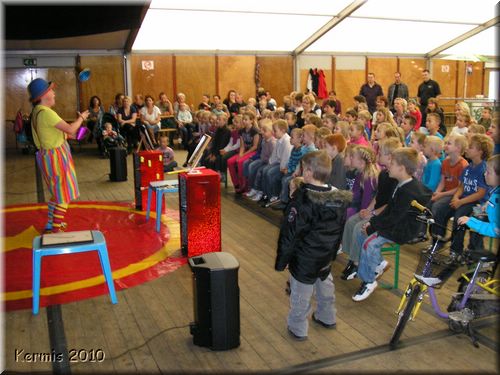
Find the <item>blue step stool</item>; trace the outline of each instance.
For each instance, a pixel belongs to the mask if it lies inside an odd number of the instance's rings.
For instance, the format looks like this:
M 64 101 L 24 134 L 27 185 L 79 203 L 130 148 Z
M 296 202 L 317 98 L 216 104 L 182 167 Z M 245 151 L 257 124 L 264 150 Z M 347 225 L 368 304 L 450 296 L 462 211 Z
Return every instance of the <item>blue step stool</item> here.
M 166 180 L 150 182 L 148 189 L 147 209 L 146 214 L 146 221 L 148 221 L 150 216 L 150 210 L 152 194 L 154 192 L 156 196 L 156 232 L 160 232 L 161 215 L 163 200 L 163 193 L 169 193 L 178 192 L 178 179 L 173 179 L 171 180 Z
M 48 239 L 56 241 L 52 241 L 60 244 L 42 245 L 42 236 L 36 236 L 33 241 L 33 280 L 32 287 L 33 299 L 32 312 L 36 315 L 39 311 L 40 289 L 41 265 L 42 257 L 47 256 L 67 254 L 94 251 L 98 252 L 101 265 L 109 291 L 111 301 L 114 305 L 118 302 L 113 282 L 112 274 L 105 239 L 102 232 L 93 230 L 95 231 L 66 232 L 45 235 Z M 84 242 L 77 242 L 71 240 L 80 235 L 86 235 L 90 232 L 92 235 L 91 240 Z

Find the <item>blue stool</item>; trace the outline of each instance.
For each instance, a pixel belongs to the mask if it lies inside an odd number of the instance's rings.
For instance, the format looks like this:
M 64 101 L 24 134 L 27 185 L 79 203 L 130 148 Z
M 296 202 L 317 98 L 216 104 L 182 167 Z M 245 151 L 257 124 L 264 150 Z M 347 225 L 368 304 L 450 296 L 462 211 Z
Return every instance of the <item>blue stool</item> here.
M 163 193 L 171 193 L 178 192 L 178 180 L 163 180 L 159 181 L 150 182 L 148 189 L 147 211 L 146 214 L 146 221 L 148 221 L 150 216 L 150 210 L 152 194 L 154 192 L 156 196 L 156 231 L 159 232 L 160 230 L 161 214 L 163 202 Z
M 59 255 L 92 251 L 98 251 L 100 261 L 107 285 L 112 303 L 115 304 L 118 302 L 113 282 L 112 274 L 108 256 L 107 248 L 104 236 L 100 231 L 92 231 L 93 241 L 82 243 L 69 243 L 57 245 L 46 246 L 42 246 L 42 236 L 36 236 L 33 241 L 33 281 L 32 285 L 33 299 L 32 312 L 36 315 L 39 311 L 40 289 L 41 261 L 43 256 Z M 60 235 L 70 235 L 77 232 L 67 232 Z

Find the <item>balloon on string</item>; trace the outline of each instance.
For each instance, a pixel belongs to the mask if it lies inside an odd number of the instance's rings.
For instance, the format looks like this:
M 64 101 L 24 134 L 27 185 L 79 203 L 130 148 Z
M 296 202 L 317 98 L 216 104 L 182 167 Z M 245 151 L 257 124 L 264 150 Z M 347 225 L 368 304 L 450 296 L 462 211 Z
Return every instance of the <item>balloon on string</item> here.
M 78 75 L 78 80 L 81 82 L 85 82 L 89 80 L 91 75 L 91 72 L 89 68 L 84 68 Z

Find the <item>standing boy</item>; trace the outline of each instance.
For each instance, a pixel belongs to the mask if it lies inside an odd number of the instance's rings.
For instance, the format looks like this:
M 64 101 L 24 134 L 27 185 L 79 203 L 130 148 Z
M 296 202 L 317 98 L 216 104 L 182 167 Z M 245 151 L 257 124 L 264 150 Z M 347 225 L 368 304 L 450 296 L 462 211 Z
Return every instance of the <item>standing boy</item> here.
M 419 234 L 420 224 L 415 218 L 416 210 L 411 207 L 411 202 L 415 200 L 424 205 L 428 202 L 432 193 L 413 177 L 417 168 L 418 160 L 418 152 L 411 148 L 402 147 L 394 150 L 389 166 L 389 176 L 397 180 L 398 182 L 384 210 L 378 215 L 371 217 L 369 222 L 365 224 L 357 239 L 361 247 L 360 260 L 357 275 L 362 281 L 359 290 L 351 297 L 356 302 L 364 300 L 378 287 L 377 279 L 384 273 L 385 269 L 381 268 L 377 269 L 381 265 L 387 264 L 381 254 L 381 248 L 385 243 L 392 242 L 403 244 L 413 239 Z
M 296 191 L 285 212 L 283 224 L 280 231 L 275 269 L 281 272 L 288 267 L 290 274 L 290 309 L 287 321 L 289 334 L 298 340 L 307 340 L 308 328 L 308 322 L 307 318 L 311 307 L 310 300 L 314 290 L 317 301 L 317 308 L 312 317 L 313 321 L 325 328 L 335 328 L 336 324 L 335 293 L 331 270 L 331 260 L 334 259 L 341 240 L 346 209 L 351 193 L 336 189 L 325 183 L 331 172 L 331 160 L 325 151 L 313 151 L 302 157 L 303 183 Z

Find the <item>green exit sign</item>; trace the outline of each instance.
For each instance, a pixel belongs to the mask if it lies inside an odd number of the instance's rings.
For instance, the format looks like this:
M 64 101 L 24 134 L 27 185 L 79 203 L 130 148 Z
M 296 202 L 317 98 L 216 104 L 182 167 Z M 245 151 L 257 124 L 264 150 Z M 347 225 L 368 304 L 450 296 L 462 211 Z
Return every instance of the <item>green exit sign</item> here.
M 32 66 L 36 66 L 37 64 L 37 59 L 35 58 L 24 58 L 23 61 L 24 66 L 30 67 Z

